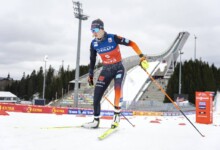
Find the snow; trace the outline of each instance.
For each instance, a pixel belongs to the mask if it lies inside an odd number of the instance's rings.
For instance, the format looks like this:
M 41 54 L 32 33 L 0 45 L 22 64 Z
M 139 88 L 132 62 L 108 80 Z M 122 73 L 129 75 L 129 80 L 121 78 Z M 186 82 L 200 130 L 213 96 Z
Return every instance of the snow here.
M 82 117 L 73 115 L 38 114 L 28 113 L 8 112 L 10 116 L 0 116 L 0 138 L 1 142 L 0 147 L 1 150 L 62 150 L 75 149 L 86 150 L 90 149 L 101 150 L 110 150 L 115 149 L 134 150 L 132 149 L 145 150 L 147 149 L 152 150 L 192 150 L 219 150 L 220 126 L 220 116 L 218 113 L 214 113 L 213 120 L 214 120 L 213 124 L 208 125 L 202 124 L 195 123 L 195 115 L 189 115 L 187 116 L 198 129 L 205 137 L 201 136 L 183 116 L 133 116 L 127 118 L 136 126 L 133 127 L 122 117 L 119 130 L 104 140 L 100 142 L 97 137 L 106 129 L 61 128 L 48 128 L 48 127 L 71 126 L 78 126 L 87 121 L 91 121 L 93 117 L 91 116 Z M 110 127 L 111 120 L 102 119 L 100 126 L 105 127 Z

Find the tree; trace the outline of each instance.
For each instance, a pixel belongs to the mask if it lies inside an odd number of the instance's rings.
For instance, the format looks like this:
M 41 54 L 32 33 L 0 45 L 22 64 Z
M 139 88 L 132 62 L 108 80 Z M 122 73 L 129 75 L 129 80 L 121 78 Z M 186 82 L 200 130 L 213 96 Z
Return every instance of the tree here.
M 35 89 L 39 92 L 39 96 L 42 97 L 43 93 L 42 94 L 43 90 L 43 84 L 44 76 L 43 71 L 43 67 L 40 67 L 39 71 L 37 73 L 36 80 L 36 84 L 37 88 L 36 86 L 37 89 Z
M 220 86 L 220 71 L 214 65 L 210 66 L 209 65 L 209 64 L 200 60 L 194 60 L 196 61 L 188 60 L 190 61 L 185 61 L 182 66 L 182 92 L 180 93 L 188 94 L 189 101 L 192 103 L 195 103 L 195 92 L 198 91 L 216 91 Z M 167 92 L 172 98 L 175 93 L 178 93 L 179 75 L 179 63 L 175 68 L 174 72 L 169 81 L 167 87 Z M 170 102 L 165 96 L 164 102 Z

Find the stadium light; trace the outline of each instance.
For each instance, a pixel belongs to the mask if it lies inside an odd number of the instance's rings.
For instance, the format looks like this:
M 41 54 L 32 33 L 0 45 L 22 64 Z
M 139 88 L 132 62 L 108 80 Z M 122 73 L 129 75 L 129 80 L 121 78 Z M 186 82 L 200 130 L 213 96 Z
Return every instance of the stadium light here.
M 73 7 L 75 18 L 79 19 L 78 37 L 77 52 L 76 65 L 75 78 L 74 95 L 74 106 L 77 107 L 78 107 L 78 96 L 79 80 L 79 69 L 80 55 L 80 51 L 81 35 L 81 21 L 83 20 L 87 20 L 88 18 L 89 17 L 83 14 L 82 4 L 79 2 L 74 2 L 73 0 Z
M 179 50 L 180 56 L 180 61 L 179 74 L 179 94 L 181 94 L 181 90 L 182 86 L 181 80 L 182 76 L 181 78 L 182 74 L 182 64 L 181 55 L 184 53 L 180 51 L 182 50 Z
M 195 34 L 194 36 L 195 41 L 194 48 L 194 60 L 196 60 L 196 42 L 197 38 Z
M 45 64 L 45 68 L 43 69 L 45 69 L 44 74 L 43 87 L 43 99 L 45 99 L 45 88 L 46 84 L 45 86 L 46 80 L 46 62 L 48 61 L 48 57 L 49 56 L 45 55 L 44 60 Z

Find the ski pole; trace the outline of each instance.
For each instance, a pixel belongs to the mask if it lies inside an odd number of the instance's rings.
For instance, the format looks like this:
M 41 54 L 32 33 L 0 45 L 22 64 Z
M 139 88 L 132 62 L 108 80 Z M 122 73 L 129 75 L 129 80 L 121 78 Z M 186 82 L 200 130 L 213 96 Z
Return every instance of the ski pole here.
M 129 123 L 131 125 L 134 127 L 135 127 L 135 125 L 131 123 L 127 117 L 123 115 L 125 114 L 122 113 L 121 114 Z M 114 108 L 114 106 L 110 100 L 105 96 L 103 97 L 106 99 Z
M 176 108 L 176 109 L 180 111 L 181 113 L 190 123 L 197 131 L 202 137 L 204 137 L 206 136 L 202 134 L 196 127 L 189 119 L 185 114 L 180 108 L 165 91 L 155 79 L 149 74 L 147 70 L 144 70 L 154 83 L 159 87 L 161 91 L 173 104 Z

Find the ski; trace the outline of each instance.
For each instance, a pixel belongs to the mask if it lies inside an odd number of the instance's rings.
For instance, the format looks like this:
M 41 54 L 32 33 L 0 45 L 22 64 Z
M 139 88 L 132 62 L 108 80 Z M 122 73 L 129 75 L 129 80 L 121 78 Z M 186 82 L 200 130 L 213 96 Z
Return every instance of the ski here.
M 62 129 L 75 128 L 81 128 L 81 126 L 49 126 L 47 127 L 40 127 L 40 129 Z
M 87 129 L 95 129 L 93 130 L 98 129 L 107 129 L 110 127 L 106 127 L 92 128 L 84 128 L 84 127 L 80 125 L 72 126 L 67 126 L 63 125 L 65 126 L 51 126 L 37 127 L 38 126 L 34 127 L 20 126 L 16 126 L 13 128 L 20 129 L 24 129 L 24 128 L 26 129 L 30 128 L 30 129 L 34 128 L 38 129 L 49 130 L 64 129 L 78 128 Z
M 113 133 L 117 131 L 118 129 L 118 127 L 114 128 L 111 128 L 107 130 L 97 138 L 100 140 L 102 140 L 109 136 Z
M 25 128 L 27 129 L 28 128 L 44 129 L 48 129 L 46 130 L 51 129 L 62 129 L 75 128 L 81 128 L 81 126 L 45 126 L 41 127 L 37 126 L 33 127 L 21 126 L 15 126 L 14 128 L 20 129 Z
M 84 127 L 80 125 L 81 126 L 53 126 L 45 127 L 41 127 L 41 129 L 63 129 L 76 128 L 90 129 L 96 129 L 94 128 L 84 128 Z M 109 127 L 100 127 L 97 129 L 106 129 Z

